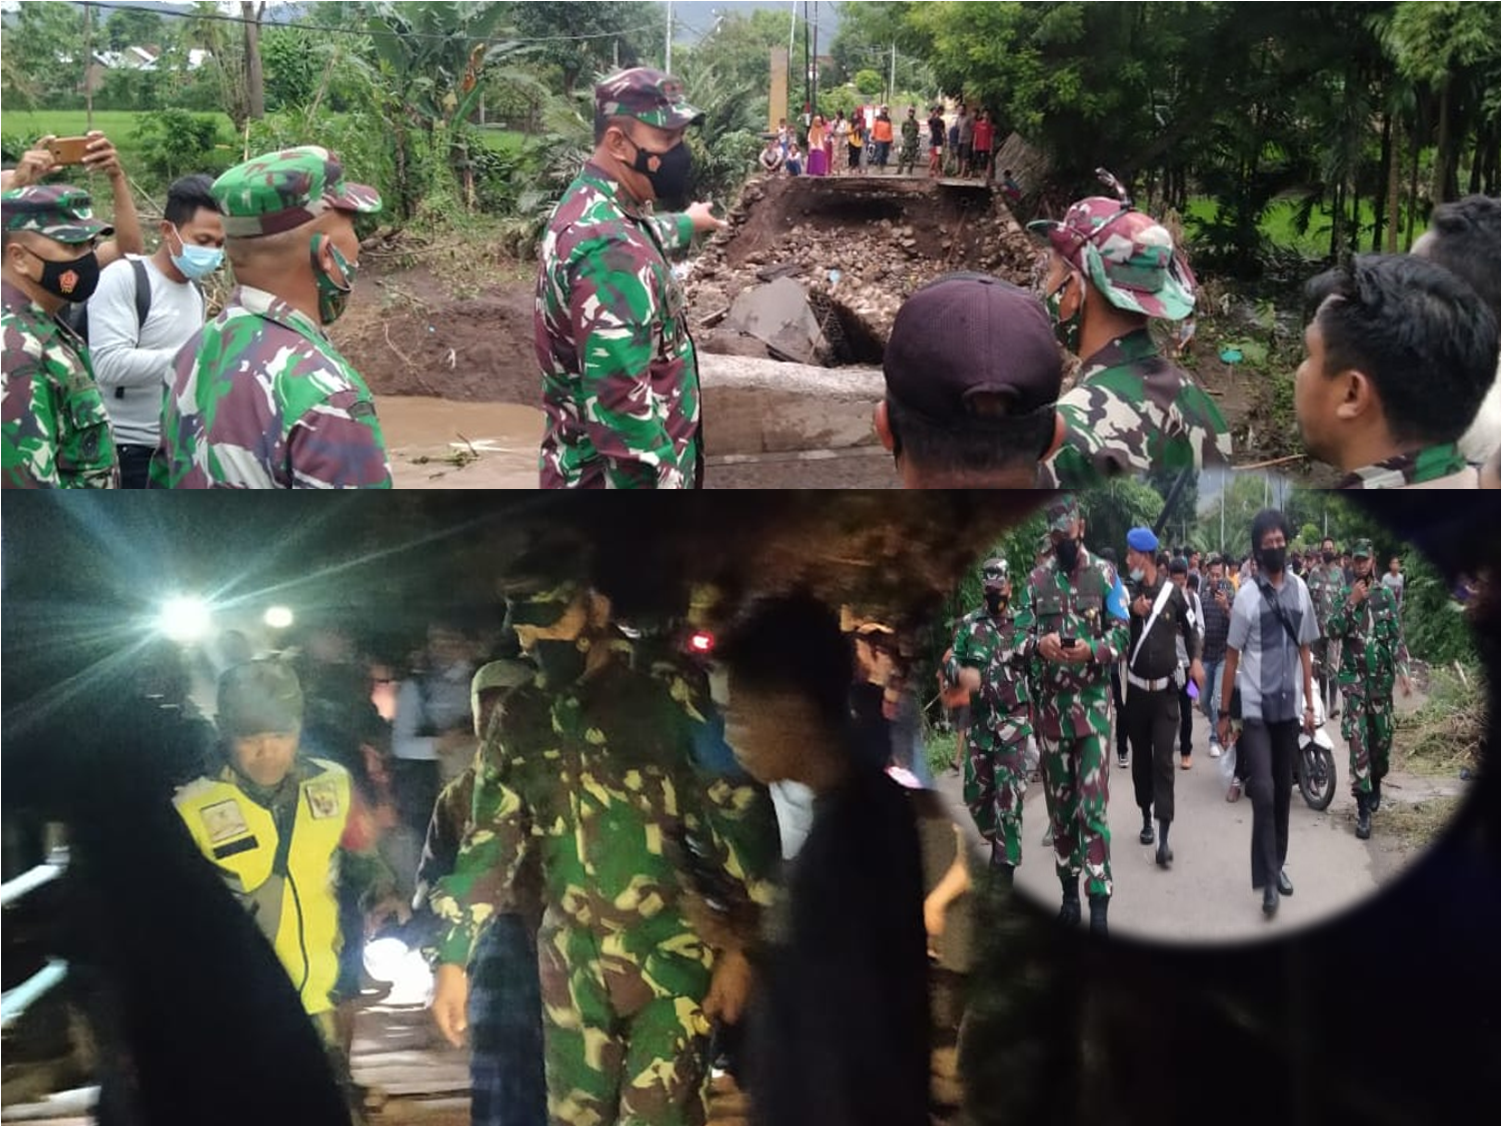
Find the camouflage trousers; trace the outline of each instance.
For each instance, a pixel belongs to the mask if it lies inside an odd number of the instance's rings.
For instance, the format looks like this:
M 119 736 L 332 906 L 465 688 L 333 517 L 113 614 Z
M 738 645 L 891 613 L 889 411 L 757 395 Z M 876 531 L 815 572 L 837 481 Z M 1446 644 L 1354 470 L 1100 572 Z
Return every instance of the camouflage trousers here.
M 546 920 L 538 937 L 538 947 L 550 1122 L 571 1124 L 703 1124 L 708 1024 L 699 1006 L 710 984 L 711 952 L 674 912 L 622 932 L 599 932 Z
M 1007 718 L 998 732 L 978 725 L 969 728 L 963 792 L 965 803 L 981 835 L 988 841 L 1002 843 L 1006 863 L 1015 868 L 1021 864 L 1023 804 L 1027 783 L 1024 755 L 1030 728 L 1024 719 Z
M 1111 725 L 1105 716 L 1090 712 L 1089 721 L 1092 731 L 1088 736 L 1040 739 L 1045 796 L 1053 837 L 1056 871 L 1062 882 L 1076 882 L 1082 870 L 1087 874 L 1086 894 L 1111 896 L 1110 839 L 1107 811 L 1109 775 L 1107 749 Z
M 918 146 L 916 142 L 911 144 L 903 143 L 899 151 L 898 164 L 899 175 L 905 169 L 910 172 L 915 169 L 918 153 Z
M 1388 772 L 1393 730 L 1393 706 L 1391 692 L 1378 696 L 1370 695 L 1364 687 L 1346 686 L 1343 693 L 1342 734 L 1348 744 L 1352 793 L 1371 793 L 1373 780 L 1380 782 Z

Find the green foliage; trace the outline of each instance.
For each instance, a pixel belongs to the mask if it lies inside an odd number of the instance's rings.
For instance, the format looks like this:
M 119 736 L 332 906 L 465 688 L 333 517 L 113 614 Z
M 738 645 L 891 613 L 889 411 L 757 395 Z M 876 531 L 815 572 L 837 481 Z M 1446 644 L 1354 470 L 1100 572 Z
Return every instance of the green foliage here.
M 871 98 L 879 96 L 883 93 L 886 87 L 887 81 L 880 73 L 869 69 L 859 70 L 854 76 L 853 83 L 858 93 L 865 98 Z
M 150 47 L 163 45 L 166 38 L 166 25 L 162 17 L 154 12 L 132 9 L 110 11 L 104 22 L 104 30 L 109 48 L 118 51 L 130 46 Z
M 546 37 L 550 40 L 539 47 L 539 59 L 558 68 L 565 96 L 596 74 L 614 70 L 618 57 L 620 66 L 662 65 L 662 48 L 666 38 L 666 13 L 662 5 L 631 0 L 599 0 L 589 3 L 531 1 L 515 5 L 512 13 L 519 35 L 530 38 Z
M 163 186 L 180 177 L 192 173 L 220 174 L 239 160 L 239 152 L 224 142 L 221 133 L 222 118 L 212 115 L 191 113 L 185 110 L 169 109 L 141 115 L 132 139 L 140 154 L 146 179 Z
M 319 145 L 337 154 L 350 178 L 374 187 L 383 195 L 383 214 L 365 222 L 371 225 L 392 220 L 392 200 L 396 193 L 395 163 L 384 122 L 372 112 L 331 113 L 300 107 L 266 115 L 264 119 L 251 124 L 249 149 L 254 154 L 300 145 Z
M 1472 628 L 1461 604 L 1452 598 L 1449 587 L 1438 570 L 1417 552 L 1403 554 L 1405 582 L 1403 625 L 1410 654 L 1433 665 L 1447 665 L 1457 660 L 1474 668 L 1479 664 Z M 1383 550 L 1376 548 L 1379 562 L 1384 560 Z
M 94 99 L 96 108 L 115 110 L 154 110 L 161 105 L 164 91 L 171 80 L 171 76 L 161 71 L 139 71 L 126 68 L 118 68 L 106 72 L 101 88 Z
M 19 5 L 13 17 L 8 19 L 0 32 L 0 59 L 5 97 L 17 97 L 24 106 L 60 109 L 83 105 L 80 90 L 84 75 L 84 52 L 81 12 L 69 3 L 28 3 Z

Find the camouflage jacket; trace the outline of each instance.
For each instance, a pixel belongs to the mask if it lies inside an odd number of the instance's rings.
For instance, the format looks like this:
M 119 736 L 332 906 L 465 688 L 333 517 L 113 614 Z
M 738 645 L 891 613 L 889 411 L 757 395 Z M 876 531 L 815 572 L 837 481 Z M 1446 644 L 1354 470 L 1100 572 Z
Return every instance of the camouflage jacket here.
M 904 119 L 901 126 L 901 140 L 904 149 L 916 148 L 919 140 L 919 123 L 915 120 Z
M 310 317 L 267 292 L 243 285 L 232 294 L 224 309 L 179 351 L 163 412 L 161 444 L 152 464 L 152 485 L 169 488 L 390 488 L 391 479 L 383 436 L 372 396 L 364 381 Z
M 700 390 L 695 347 L 689 333 L 686 297 L 667 260 L 668 252 L 688 247 L 694 233 L 687 215 L 655 216 L 596 165 L 589 162 L 555 209 L 542 244 L 536 302 L 535 347 L 542 374 L 545 427 L 540 456 L 540 480 L 543 488 L 697 488 L 701 478 Z
M 531 850 L 540 853 L 544 900 L 553 923 L 602 933 L 623 932 L 648 922 L 678 921 L 677 934 L 705 935 L 690 899 L 733 912 L 739 906 L 753 905 L 757 918 L 731 921 L 738 942 L 750 942 L 759 923 L 759 912 L 772 902 L 777 840 L 766 793 L 753 785 L 709 778 L 694 767 L 689 724 L 694 696 L 689 685 L 632 668 L 628 645 L 615 644 L 609 663 L 584 680 L 551 696 L 536 688 L 519 689 L 504 703 L 480 752 L 471 821 L 453 872 L 438 881 L 430 903 L 447 926 L 436 951 L 438 962 L 466 964 L 483 924 L 496 911 L 514 908 L 516 883 Z
M 1424 485 L 1443 488 L 1473 487 L 1477 484 L 1474 470 L 1467 474 L 1468 464 L 1455 443 L 1448 443 L 1405 454 L 1401 454 L 1347 474 L 1336 486 L 1340 489 L 1393 489 Z M 1453 482 L 1441 482 L 1451 476 L 1460 479 Z
M 982 679 L 980 691 L 971 694 L 972 724 L 1000 734 L 1005 725 L 1009 739 L 1031 733 L 1031 695 L 1028 682 L 1030 663 L 1027 658 L 1030 616 L 1027 612 L 1006 614 L 998 620 L 982 607 L 961 619 L 953 639 L 952 655 L 945 668 L 945 674 L 951 684 L 957 684 L 962 666 L 979 669 Z
M 116 449 L 108 414 L 96 383 L 86 345 L 9 282 L 0 283 L 0 329 L 3 333 L 3 382 L 0 386 L 0 450 L 3 454 L 3 488 L 111 488 L 119 485 Z
M 1022 589 L 1022 605 L 1018 614 L 1030 617 L 1027 657 L 1034 659 L 1038 725 L 1042 735 L 1048 739 L 1073 738 L 1091 735 L 1090 713 L 1104 720 L 1111 699 L 1110 667 L 1127 651 L 1129 632 L 1125 590 L 1114 567 L 1081 548 L 1074 577 L 1062 575 L 1056 560 L 1049 560 L 1033 570 Z M 1086 664 L 1044 661 L 1037 648 L 1038 640 L 1053 633 L 1090 642 L 1095 660 Z
M 1377 697 L 1390 697 L 1401 657 L 1403 645 L 1398 604 L 1392 591 L 1380 585 L 1374 581 L 1364 602 L 1353 607 L 1348 603 L 1352 590 L 1350 586 L 1343 587 L 1328 622 L 1329 637 L 1342 639 L 1340 666 L 1337 679 L 1341 688 Z
M 1345 587 L 1345 577 L 1338 563 L 1329 565 L 1320 564 L 1310 571 L 1306 584 L 1322 636 L 1329 637 L 1328 624 L 1332 612 Z
M 1038 488 L 1084 488 L 1119 475 L 1230 464 L 1231 448 L 1228 428 L 1216 405 L 1189 375 L 1164 359 L 1145 326 L 1113 341 L 1085 361 L 1078 384 L 1060 398 L 1058 409 L 1068 429 L 1062 448 L 1040 470 Z

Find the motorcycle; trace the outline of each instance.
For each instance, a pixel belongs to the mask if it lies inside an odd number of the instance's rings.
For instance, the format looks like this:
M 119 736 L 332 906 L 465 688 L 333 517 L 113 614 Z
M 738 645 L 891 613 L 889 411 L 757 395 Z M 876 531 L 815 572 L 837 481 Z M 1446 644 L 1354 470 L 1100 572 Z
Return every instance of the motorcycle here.
M 1312 734 L 1300 728 L 1298 753 L 1294 761 L 1294 776 L 1300 792 L 1309 806 L 1316 811 L 1326 810 L 1333 800 L 1336 791 L 1337 777 L 1333 743 L 1324 728 L 1327 718 L 1320 686 L 1320 679 L 1315 676 L 1313 699 L 1315 715 L 1315 725 Z

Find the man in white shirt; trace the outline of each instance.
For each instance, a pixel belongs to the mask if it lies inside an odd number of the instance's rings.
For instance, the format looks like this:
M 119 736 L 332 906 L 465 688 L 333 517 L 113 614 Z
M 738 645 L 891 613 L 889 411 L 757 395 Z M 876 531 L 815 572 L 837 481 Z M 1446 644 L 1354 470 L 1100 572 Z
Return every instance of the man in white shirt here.
M 146 488 L 151 457 L 159 442 L 162 401 L 175 356 L 204 323 L 206 303 L 198 282 L 219 268 L 223 260 L 224 231 L 220 211 L 210 192 L 211 179 L 203 174 L 179 179 L 169 187 L 158 249 L 149 257 L 127 256 L 106 267 L 88 307 L 89 341 L 96 377 L 115 431 L 123 488 Z

